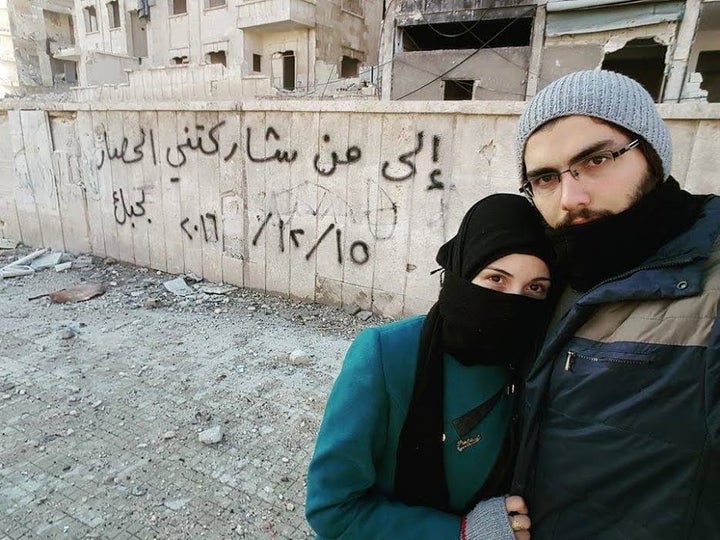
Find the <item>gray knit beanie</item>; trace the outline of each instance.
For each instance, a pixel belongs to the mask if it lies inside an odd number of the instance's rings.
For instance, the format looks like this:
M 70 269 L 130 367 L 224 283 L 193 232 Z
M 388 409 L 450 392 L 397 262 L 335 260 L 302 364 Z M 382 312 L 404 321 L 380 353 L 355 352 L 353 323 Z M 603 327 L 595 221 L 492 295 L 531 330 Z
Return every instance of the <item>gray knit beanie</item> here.
M 550 120 L 568 115 L 581 115 L 595 117 L 620 126 L 642 137 L 654 148 L 662 163 L 662 175 L 665 180 L 671 173 L 672 151 L 669 130 L 660 115 L 651 96 L 638 82 L 626 76 L 610 71 L 590 70 L 571 73 L 556 80 L 536 94 L 528 104 L 519 121 L 516 139 L 516 153 L 521 173 L 523 169 L 525 144 L 534 131 Z

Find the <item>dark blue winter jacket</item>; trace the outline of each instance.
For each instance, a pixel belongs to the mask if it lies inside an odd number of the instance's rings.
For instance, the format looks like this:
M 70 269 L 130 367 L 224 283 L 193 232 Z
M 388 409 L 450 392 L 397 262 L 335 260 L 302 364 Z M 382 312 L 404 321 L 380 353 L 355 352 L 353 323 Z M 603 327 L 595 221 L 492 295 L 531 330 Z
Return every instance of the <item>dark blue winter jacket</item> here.
M 579 297 L 551 332 L 529 377 L 521 409 L 524 420 L 523 438 L 514 485 L 515 492 L 526 495 L 533 523 L 532 540 L 589 540 L 645 540 L 720 539 L 720 325 L 717 320 L 720 291 L 720 198 L 711 198 L 693 227 L 661 248 L 656 255 L 636 269 L 602 283 Z

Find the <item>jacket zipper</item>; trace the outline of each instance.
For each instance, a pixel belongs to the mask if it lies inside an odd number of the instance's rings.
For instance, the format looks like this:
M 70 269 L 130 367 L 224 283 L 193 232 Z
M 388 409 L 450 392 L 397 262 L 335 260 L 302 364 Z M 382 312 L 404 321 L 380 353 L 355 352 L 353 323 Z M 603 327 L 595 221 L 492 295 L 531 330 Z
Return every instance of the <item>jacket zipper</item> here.
M 574 351 L 568 351 L 565 364 L 565 371 L 572 371 L 575 362 L 578 358 L 598 363 L 633 365 L 637 365 L 639 364 L 646 365 L 652 362 L 648 360 L 631 360 L 612 358 L 599 358 L 582 355 Z

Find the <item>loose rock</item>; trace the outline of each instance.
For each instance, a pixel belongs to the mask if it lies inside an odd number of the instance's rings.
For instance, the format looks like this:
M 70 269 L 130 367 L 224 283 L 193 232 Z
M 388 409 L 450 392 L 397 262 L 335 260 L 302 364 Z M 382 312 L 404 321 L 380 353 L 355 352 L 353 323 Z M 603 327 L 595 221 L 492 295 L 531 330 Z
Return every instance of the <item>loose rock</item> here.
M 367 321 L 371 318 L 373 314 L 369 311 L 363 310 L 364 311 L 359 311 L 355 316 L 359 319 L 363 321 Z
M 218 443 L 223 439 L 224 433 L 222 426 L 214 426 L 199 433 L 198 437 L 199 441 L 207 445 L 210 445 Z
M 297 349 L 290 353 L 288 358 L 288 362 L 292 365 L 306 365 L 310 363 L 310 358 L 308 354 L 301 349 Z

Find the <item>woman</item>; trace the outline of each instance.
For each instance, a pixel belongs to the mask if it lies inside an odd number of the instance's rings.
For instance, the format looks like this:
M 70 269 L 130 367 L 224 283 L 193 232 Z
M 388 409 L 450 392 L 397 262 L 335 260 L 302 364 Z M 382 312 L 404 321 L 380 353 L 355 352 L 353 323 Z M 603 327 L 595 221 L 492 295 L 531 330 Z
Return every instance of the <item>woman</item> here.
M 436 259 L 445 271 L 439 299 L 426 316 L 417 316 L 361 332 L 351 346 L 329 398 L 308 473 L 306 514 L 309 522 L 321 538 L 442 540 L 447 539 L 527 539 L 530 525 L 523 499 L 498 497 L 508 490 L 514 452 L 510 427 L 513 404 L 512 390 L 520 365 L 529 358 L 547 322 L 549 311 L 548 293 L 553 255 L 533 207 L 521 196 L 501 194 L 488 197 L 475 204 L 465 216 L 455 237 L 440 248 Z

